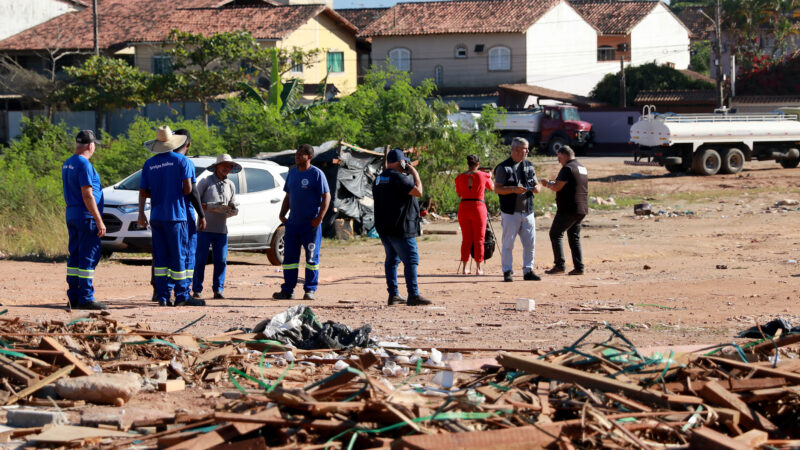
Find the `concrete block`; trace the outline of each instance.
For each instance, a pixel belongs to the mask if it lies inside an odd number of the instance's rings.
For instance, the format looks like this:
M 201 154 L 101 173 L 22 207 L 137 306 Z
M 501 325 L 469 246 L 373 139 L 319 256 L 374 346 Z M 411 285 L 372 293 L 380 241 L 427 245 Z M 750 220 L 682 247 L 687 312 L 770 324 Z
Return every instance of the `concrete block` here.
M 516 301 L 516 311 L 535 311 L 535 300 L 528 298 L 518 298 Z
M 54 424 L 59 425 L 67 423 L 67 418 L 62 412 L 31 409 L 16 409 L 7 411 L 7 426 L 25 428 L 40 427 L 49 424 Z

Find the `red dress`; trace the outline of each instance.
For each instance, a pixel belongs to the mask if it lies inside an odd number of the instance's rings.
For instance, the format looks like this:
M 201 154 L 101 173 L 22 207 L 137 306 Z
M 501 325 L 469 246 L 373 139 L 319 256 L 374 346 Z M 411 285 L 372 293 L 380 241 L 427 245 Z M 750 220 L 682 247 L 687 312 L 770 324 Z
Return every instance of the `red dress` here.
M 458 214 L 458 219 L 462 232 L 461 261 L 467 262 L 470 257 L 470 250 L 474 244 L 474 258 L 476 262 L 484 262 L 484 244 L 488 213 L 484 201 L 484 194 L 486 189 L 494 189 L 489 173 L 479 171 L 471 173 L 463 173 L 456 177 L 455 182 L 457 193 L 462 200 L 459 205 Z

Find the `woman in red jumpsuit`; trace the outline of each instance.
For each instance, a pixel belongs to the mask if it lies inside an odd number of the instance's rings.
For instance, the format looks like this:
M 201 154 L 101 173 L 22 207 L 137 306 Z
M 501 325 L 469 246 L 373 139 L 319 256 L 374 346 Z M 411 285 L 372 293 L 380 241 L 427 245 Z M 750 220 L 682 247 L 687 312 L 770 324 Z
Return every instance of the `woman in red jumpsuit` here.
M 470 250 L 474 245 L 474 257 L 476 264 L 476 275 L 483 275 L 483 270 L 481 266 L 484 260 L 484 244 L 488 213 L 484 200 L 484 194 L 486 190 L 493 191 L 494 187 L 490 174 L 479 170 L 479 158 L 474 154 L 467 157 L 468 170 L 457 176 L 455 180 L 456 190 L 461 200 L 458 211 L 458 219 L 462 233 L 460 274 L 467 274 L 466 265 L 470 257 Z

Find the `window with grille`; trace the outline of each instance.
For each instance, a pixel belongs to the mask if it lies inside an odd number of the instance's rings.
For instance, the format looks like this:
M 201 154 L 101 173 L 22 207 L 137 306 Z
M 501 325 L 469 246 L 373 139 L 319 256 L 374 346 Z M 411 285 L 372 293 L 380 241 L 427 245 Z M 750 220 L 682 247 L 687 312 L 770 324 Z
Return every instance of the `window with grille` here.
M 402 48 L 394 48 L 389 53 L 389 62 L 395 67 L 399 70 L 409 72 L 411 67 L 410 63 L 411 53 L 408 49 Z
M 333 73 L 340 73 L 344 72 L 344 63 L 343 52 L 327 52 L 327 68 L 328 72 Z
M 154 55 L 152 58 L 152 68 L 153 74 L 164 74 L 171 73 L 172 71 L 171 57 L 167 55 Z
M 511 50 L 507 47 L 495 47 L 489 50 L 489 71 L 504 71 L 511 70 Z
M 610 46 L 603 46 L 599 47 L 598 46 L 597 61 L 615 61 L 615 51 L 614 47 Z

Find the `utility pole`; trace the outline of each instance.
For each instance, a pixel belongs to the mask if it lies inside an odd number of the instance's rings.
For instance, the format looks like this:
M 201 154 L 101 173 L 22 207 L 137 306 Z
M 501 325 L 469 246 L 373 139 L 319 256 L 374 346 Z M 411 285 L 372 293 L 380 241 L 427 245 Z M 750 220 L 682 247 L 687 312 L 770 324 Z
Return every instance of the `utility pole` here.
M 621 105 L 624 109 L 627 105 L 626 98 L 626 83 L 624 67 L 624 57 L 620 55 L 620 93 Z
M 94 54 L 99 57 L 99 49 L 98 28 L 98 16 L 97 11 L 98 9 L 97 4 L 97 0 L 93 0 L 93 30 Z
M 730 67 L 731 72 L 730 76 L 731 84 L 731 97 L 735 97 L 736 95 L 735 82 L 736 84 L 736 61 L 735 54 L 732 53 L 731 56 L 731 69 Z
M 716 80 L 717 102 L 719 108 L 724 107 L 724 93 L 723 76 L 721 63 L 722 57 L 722 43 L 721 20 L 721 11 L 720 0 L 716 0 L 715 11 L 715 26 L 716 40 L 715 47 L 716 69 Z

